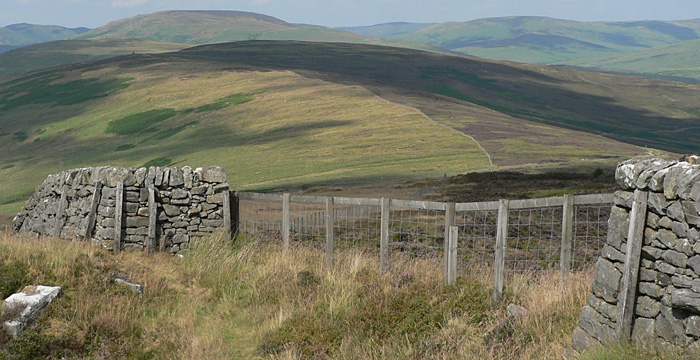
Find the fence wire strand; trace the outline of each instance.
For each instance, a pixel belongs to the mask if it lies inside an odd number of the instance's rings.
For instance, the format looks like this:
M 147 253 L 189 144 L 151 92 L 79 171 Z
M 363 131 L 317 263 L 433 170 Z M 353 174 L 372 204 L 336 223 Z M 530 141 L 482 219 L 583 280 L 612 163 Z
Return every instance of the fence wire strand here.
M 321 249 L 325 246 L 326 236 L 326 209 L 325 204 L 302 203 L 290 202 L 290 242 Z
M 586 269 L 595 262 L 607 240 L 608 222 L 611 208 L 610 204 L 600 205 L 576 205 L 574 208 L 574 215 L 572 241 L 572 271 L 581 271 Z
M 551 270 L 559 266 L 559 262 L 561 250 L 562 216 L 562 207 L 545 207 L 541 208 L 517 209 L 509 210 L 509 224 L 505 265 L 506 273 L 511 273 L 531 271 Z
M 484 271 L 490 271 L 494 260 L 496 237 L 498 215 L 498 211 L 465 211 L 456 213 L 455 225 L 458 226 L 459 234 L 457 254 L 458 262 L 458 276 L 475 276 Z
M 360 206 L 352 205 L 339 205 L 334 210 L 334 241 L 336 249 L 358 249 L 376 254 L 380 252 L 380 238 L 381 210 L 381 206 L 367 205 Z
M 268 239 L 281 240 L 282 218 L 282 202 L 263 200 L 241 200 L 239 203 L 239 231 L 249 234 L 262 237 Z
M 389 258 L 391 258 L 391 254 L 399 252 L 412 257 L 433 258 L 442 258 L 444 251 L 445 223 L 445 212 L 438 210 L 431 210 L 411 208 L 391 208 L 389 215 L 390 219 L 389 228 Z

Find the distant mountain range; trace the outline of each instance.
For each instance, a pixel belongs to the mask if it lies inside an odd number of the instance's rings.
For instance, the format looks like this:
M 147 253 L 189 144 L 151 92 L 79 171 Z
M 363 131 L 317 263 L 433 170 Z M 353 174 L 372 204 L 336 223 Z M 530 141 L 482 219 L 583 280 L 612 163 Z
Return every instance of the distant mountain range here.
M 542 17 L 501 17 L 462 22 L 450 22 L 435 24 L 393 23 L 375 25 L 367 27 L 342 28 L 360 34 L 370 34 L 384 39 L 427 43 L 453 52 L 487 58 L 539 64 L 562 64 L 666 75 L 700 78 L 700 72 L 696 66 L 697 60 L 693 55 L 700 37 L 700 19 L 679 21 L 582 22 Z M 668 69 L 669 62 L 674 65 Z
M 289 40 L 369 44 L 401 47 L 445 53 L 455 53 L 495 59 L 537 64 L 553 64 L 592 68 L 598 70 L 645 73 L 657 75 L 700 79 L 700 74 L 694 56 L 700 37 L 700 19 L 675 21 L 582 22 L 542 17 L 519 16 L 481 19 L 463 22 L 427 23 L 394 22 L 369 26 L 346 27 L 334 29 L 321 26 L 289 23 L 267 15 L 236 11 L 164 11 L 115 21 L 93 30 L 82 28 L 70 29 L 57 26 L 18 24 L 0 28 L 0 53 L 27 45 L 65 39 L 139 39 L 196 45 L 234 41 L 257 40 Z
M 0 28 L 0 53 L 5 52 L 23 46 L 52 41 L 67 39 L 91 30 L 83 27 L 75 28 L 69 28 L 52 25 L 41 25 L 25 24 L 23 23 L 10 25 Z

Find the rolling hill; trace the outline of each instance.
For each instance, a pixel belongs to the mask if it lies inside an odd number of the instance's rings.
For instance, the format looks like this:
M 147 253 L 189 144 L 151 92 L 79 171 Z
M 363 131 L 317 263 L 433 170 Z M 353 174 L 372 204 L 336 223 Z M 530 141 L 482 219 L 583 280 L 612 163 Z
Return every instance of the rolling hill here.
M 370 36 L 359 35 L 351 32 L 319 26 L 302 24 L 292 24 L 270 16 L 250 12 L 232 11 L 164 11 L 115 21 L 75 37 L 74 39 L 114 39 L 118 38 L 141 39 L 179 43 L 196 44 L 203 44 L 251 40 L 291 40 L 354 43 L 388 45 L 443 52 L 444 50 L 422 42 L 415 43 L 402 41 L 386 40 Z
M 644 51 L 598 61 L 580 61 L 570 62 L 571 65 L 617 70 L 631 71 L 666 76 L 700 79 L 700 39 L 695 39 Z
M 404 49 L 366 45 L 301 42 L 256 41 L 208 45 L 165 54 L 137 54 L 50 69 L 0 81 L 0 179 L 0 213 L 16 211 L 46 174 L 67 168 L 103 164 L 127 166 L 185 164 L 194 166 L 225 165 L 232 185 L 238 189 L 294 188 L 303 184 L 332 184 L 395 183 L 407 180 L 499 168 L 546 168 L 575 164 L 607 164 L 652 151 L 590 133 L 549 125 L 534 116 L 534 108 L 550 113 L 574 114 L 576 102 L 597 108 L 598 116 L 607 112 L 634 118 L 643 111 L 622 95 L 611 99 L 589 94 L 595 89 L 614 86 L 623 94 L 634 88 L 639 96 L 647 93 L 641 79 L 594 74 L 542 67 L 528 67 Z M 697 89 L 687 84 L 656 82 L 647 86 L 661 86 L 679 101 L 673 106 L 683 106 Z M 670 105 L 650 102 L 661 110 L 649 114 L 661 116 L 671 110 Z M 679 125 L 698 118 L 684 112 L 674 120 Z M 531 115 L 512 111 L 530 102 Z M 667 145 L 666 137 L 649 144 Z M 491 98 L 493 105 L 481 101 L 482 96 Z M 514 100 L 512 109 L 504 105 Z M 558 98 L 543 101 L 557 93 Z
M 370 26 L 340 27 L 337 29 L 351 32 L 362 35 L 384 38 L 398 35 L 414 33 L 424 28 L 435 24 L 429 23 L 421 23 L 399 22 L 394 22 L 390 23 L 384 23 Z
M 0 52 L 8 51 L 18 47 L 40 43 L 59 40 L 64 40 L 83 33 L 90 30 L 86 28 L 67 28 L 59 26 L 45 25 L 21 24 L 14 24 L 0 28 Z
M 295 69 L 326 80 L 355 82 L 380 93 L 384 86 L 406 92 L 421 92 L 470 103 L 521 119 L 600 134 L 640 145 L 681 152 L 699 150 L 695 139 L 700 133 L 697 98 L 700 87 L 696 85 L 628 76 L 584 72 L 561 68 L 503 62 L 368 45 L 288 42 L 245 42 L 238 44 L 207 45 L 186 49 L 175 54 L 163 55 L 233 64 L 241 64 L 277 69 Z
M 24 47 L 0 55 L 0 78 L 61 65 L 69 64 L 87 61 L 95 61 L 117 56 L 135 53 L 156 53 L 176 51 L 189 46 L 185 44 L 171 43 L 148 40 L 132 39 L 96 39 L 94 40 L 67 40 L 48 42 Z
M 428 43 L 451 51 L 488 58 L 531 63 L 556 64 L 585 59 L 604 59 L 657 47 L 700 38 L 700 20 L 676 21 L 585 22 L 581 22 L 541 17 L 505 17 L 482 19 L 465 22 L 452 22 L 437 24 L 423 28 L 415 32 L 387 37 L 388 39 Z

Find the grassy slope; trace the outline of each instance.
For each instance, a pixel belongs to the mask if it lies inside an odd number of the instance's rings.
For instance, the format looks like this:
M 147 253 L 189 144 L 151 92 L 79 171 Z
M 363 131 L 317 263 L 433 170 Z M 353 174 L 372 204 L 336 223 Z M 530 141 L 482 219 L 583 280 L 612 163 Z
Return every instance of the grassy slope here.
M 278 244 L 241 239 L 232 247 L 217 236 L 202 241 L 182 260 L 164 254 L 124 253 L 116 257 L 87 243 L 61 240 L 21 238 L 0 234 L 0 268 L 5 280 L 0 288 L 4 296 L 32 283 L 63 286 L 63 296 L 50 306 L 37 324 L 14 341 L 0 336 L 0 359 L 68 358 L 293 359 L 329 358 L 348 359 L 411 359 L 424 358 L 457 359 L 511 358 L 526 359 L 561 359 L 590 288 L 591 273 L 577 273 L 562 284 L 558 273 L 535 276 L 526 274 L 507 279 L 503 306 L 496 308 L 489 306 L 490 276 L 459 280 L 455 286 L 443 286 L 440 264 L 432 260 L 407 259 L 397 254 L 391 254 L 392 269 L 381 274 L 376 256 L 346 251 L 336 253 L 334 266 L 325 266 L 322 252 L 296 247 L 285 253 Z M 580 359 L 634 359 L 643 358 L 678 359 L 680 354 L 668 354 L 642 348 L 614 346 L 592 350 Z M 498 332 L 486 333 L 506 317 L 505 305 L 512 302 L 528 308 L 527 315 L 511 321 Z M 116 275 L 144 285 L 144 294 L 136 295 L 110 281 Z
M 116 21 L 78 36 L 74 39 L 111 38 L 129 38 L 193 44 L 202 44 L 249 40 L 293 40 L 376 44 L 389 45 L 443 52 L 444 50 L 422 42 L 389 41 L 369 36 L 360 35 L 347 31 L 312 25 L 291 24 L 276 18 L 254 13 L 234 11 L 164 11 Z
M 103 164 L 140 166 L 152 160 L 179 165 L 203 166 L 219 164 L 227 167 L 230 183 L 236 188 L 265 188 L 323 180 L 344 183 L 418 178 L 488 168 L 488 160 L 474 141 L 428 120 L 417 109 L 391 104 L 360 87 L 337 85 L 287 72 L 230 71 L 227 67 L 196 62 L 175 61 L 131 66 L 127 57 L 119 63 L 92 71 L 83 68 L 58 74 L 46 72 L 0 86 L 1 97 L 35 88 L 64 95 L 58 98 L 62 105 L 42 102 L 49 95 L 30 90 L 30 96 L 4 101 L 5 107 L 18 106 L 0 114 L 0 149 L 4 154 L 0 170 L 1 213 L 15 211 L 22 205 L 24 195 L 32 192 L 47 174 L 67 168 Z M 136 114 L 159 109 L 173 109 L 177 115 L 142 131 L 127 135 L 107 134 L 109 123 Z M 250 94 L 253 101 L 219 107 L 216 102 L 233 94 Z M 99 94 L 91 100 L 89 94 Z
M 371 87 L 391 87 L 398 91 L 438 95 L 471 103 L 522 119 L 591 132 L 641 145 L 675 151 L 698 151 L 695 137 L 699 134 L 696 98 L 700 89 L 697 85 L 540 66 L 532 66 L 441 55 L 395 48 L 340 44 L 253 42 L 209 45 L 184 50 L 174 55 L 179 58 L 213 60 L 230 64 L 242 64 L 283 69 L 295 69 L 325 79 L 356 83 Z M 457 127 L 468 124 L 447 124 Z
M 185 48 L 189 45 L 146 40 L 130 39 L 101 39 L 99 40 L 67 40 L 43 43 L 24 47 L 11 52 L 0 55 L 0 78 L 52 67 L 61 65 L 87 61 L 94 61 L 112 57 L 136 53 L 157 53 L 175 51 Z
M 393 182 L 490 168 L 482 146 L 497 167 L 526 166 L 532 169 L 575 164 L 585 159 L 607 164 L 646 153 L 640 148 L 593 135 L 532 122 L 502 113 L 511 110 L 517 115 L 530 108 L 584 119 L 605 116 L 635 117 L 635 107 L 625 104 L 631 95 L 646 96 L 644 106 L 657 106 L 659 115 L 678 108 L 664 107 L 656 96 L 659 84 L 666 86 L 678 107 L 694 94 L 678 90 L 679 84 L 651 82 L 645 86 L 640 79 L 591 74 L 548 68 L 529 68 L 399 49 L 340 44 L 253 42 L 209 46 L 167 55 L 137 55 L 41 72 L 0 84 L 0 150 L 7 154 L 1 162 L 0 213 L 17 212 L 25 197 L 47 174 L 67 168 L 103 164 L 138 166 L 148 163 L 201 166 L 217 164 L 226 166 L 234 188 L 265 189 L 315 183 L 330 185 Z M 148 116 L 150 110 L 169 115 L 156 124 L 135 129 L 131 135 L 115 135 L 106 130 L 113 124 Z M 486 107 L 463 101 L 463 97 L 479 103 L 478 96 L 503 106 Z M 595 91 L 622 95 L 610 100 L 585 94 Z M 231 97 L 252 97 L 252 101 L 225 106 Z M 678 115 L 676 125 L 689 121 Z
M 451 22 L 438 24 L 424 28 L 414 33 L 396 36 L 391 39 L 424 42 L 459 52 L 489 58 L 535 63 L 552 64 L 582 59 L 609 58 L 616 55 L 644 50 L 648 48 L 675 43 L 700 37 L 695 21 L 679 22 L 646 21 L 630 22 L 580 22 L 540 17 L 508 17 L 483 19 L 466 22 Z
M 686 41 L 675 44 L 660 47 L 640 52 L 598 61 L 581 61 L 571 62 L 573 65 L 630 71 L 668 76 L 684 77 L 691 78 L 700 79 L 700 64 L 697 59 L 700 55 L 700 39 Z
M 19 24 L 15 24 L 0 28 L 0 45 L 6 45 L 21 46 L 45 42 L 61 40 L 67 39 L 80 34 L 89 29 L 79 28 L 72 29 L 59 26 L 47 25 Z

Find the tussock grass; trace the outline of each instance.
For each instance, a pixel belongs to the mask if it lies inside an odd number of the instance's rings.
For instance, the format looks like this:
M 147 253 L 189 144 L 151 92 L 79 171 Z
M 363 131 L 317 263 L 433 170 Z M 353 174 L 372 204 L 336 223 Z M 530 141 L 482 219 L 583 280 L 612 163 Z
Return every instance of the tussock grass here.
M 294 247 L 286 254 L 278 244 L 251 238 L 239 238 L 233 243 L 219 234 L 199 241 L 183 260 L 164 254 L 123 253 L 115 257 L 93 244 L 50 239 L 38 239 L 1 234 L 0 239 L 0 264 L 22 270 L 9 277 L 20 279 L 11 291 L 18 291 L 28 283 L 63 286 L 63 295 L 34 326 L 17 339 L 0 338 L 0 359 L 37 358 L 166 358 L 183 359 L 210 358 L 313 359 L 490 359 L 559 359 L 570 344 L 570 337 L 589 289 L 591 273 L 570 275 L 562 284 L 558 274 L 519 275 L 508 278 L 506 298 L 501 307 L 490 307 L 490 277 L 461 278 L 453 287 L 442 283 L 441 264 L 433 260 L 412 259 L 392 253 L 392 269 L 385 273 L 379 271 L 378 259 L 358 251 L 336 253 L 336 264 L 330 267 L 325 264 L 324 254 L 315 249 Z M 134 294 L 111 281 L 117 275 L 144 285 L 144 294 Z M 506 305 L 511 302 L 527 307 L 528 315 L 506 320 Z M 605 350 L 597 350 L 585 359 L 605 358 Z

